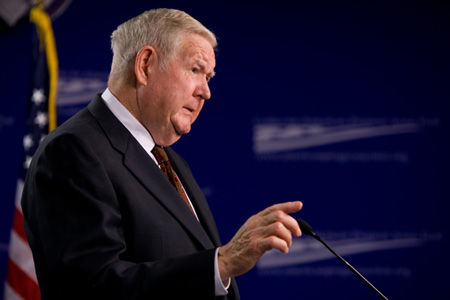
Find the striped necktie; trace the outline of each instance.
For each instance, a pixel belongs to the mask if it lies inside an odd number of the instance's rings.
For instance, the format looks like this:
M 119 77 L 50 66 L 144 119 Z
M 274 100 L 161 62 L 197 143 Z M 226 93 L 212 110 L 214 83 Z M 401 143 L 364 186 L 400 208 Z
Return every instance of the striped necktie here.
M 151 152 L 152 152 L 156 159 L 160 167 L 160 168 L 172 184 L 176 189 L 180 195 L 193 214 L 195 214 L 181 183 L 172 166 L 165 151 L 161 146 L 155 145 Z

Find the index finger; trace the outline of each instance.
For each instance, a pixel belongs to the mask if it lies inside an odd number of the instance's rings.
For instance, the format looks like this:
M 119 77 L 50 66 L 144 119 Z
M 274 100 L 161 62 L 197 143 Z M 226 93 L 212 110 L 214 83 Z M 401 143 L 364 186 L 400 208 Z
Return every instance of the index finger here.
M 303 203 L 300 201 L 291 201 L 293 202 L 288 202 L 276 204 L 270 207 L 269 210 L 271 211 L 276 210 L 280 210 L 288 214 L 295 213 L 301 210 L 303 206 Z
M 266 218 L 266 222 L 271 223 L 277 221 L 281 221 L 288 230 L 293 234 L 297 236 L 301 236 L 301 231 L 297 221 L 288 214 L 297 212 L 302 209 L 303 204 L 299 201 L 294 201 L 292 202 L 287 202 L 274 205 L 268 208 L 264 211 Z M 282 212 L 282 214 L 276 213 L 278 212 Z

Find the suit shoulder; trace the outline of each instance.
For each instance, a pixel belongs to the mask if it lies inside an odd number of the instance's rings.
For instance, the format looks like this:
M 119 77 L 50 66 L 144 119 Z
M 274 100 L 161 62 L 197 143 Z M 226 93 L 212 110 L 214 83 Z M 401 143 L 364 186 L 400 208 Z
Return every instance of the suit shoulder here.
M 64 136 L 71 136 L 78 137 L 84 139 L 90 139 L 88 138 L 101 130 L 101 129 L 98 123 L 95 119 L 89 112 L 86 107 L 79 112 L 75 115 L 49 133 L 46 139 L 50 140 Z

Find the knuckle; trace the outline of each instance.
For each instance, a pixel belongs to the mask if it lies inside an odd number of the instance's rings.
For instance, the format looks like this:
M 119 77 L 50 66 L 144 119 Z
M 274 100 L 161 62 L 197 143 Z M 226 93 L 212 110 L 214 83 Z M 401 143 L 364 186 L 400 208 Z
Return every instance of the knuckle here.
M 284 213 L 282 211 L 278 210 L 273 213 L 275 217 L 277 220 L 281 220 L 284 216 Z
M 270 236 L 268 239 L 269 243 L 271 246 L 272 249 L 277 243 L 277 239 L 278 241 L 277 237 L 274 236 Z
M 284 226 L 282 222 L 278 221 L 274 223 L 274 227 L 277 232 L 280 231 L 284 229 Z

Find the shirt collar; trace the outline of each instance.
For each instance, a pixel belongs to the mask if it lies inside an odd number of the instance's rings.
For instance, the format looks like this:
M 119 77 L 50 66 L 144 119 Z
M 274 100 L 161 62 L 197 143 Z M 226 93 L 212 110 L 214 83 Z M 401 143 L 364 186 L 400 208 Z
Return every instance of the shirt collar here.
M 116 117 L 128 130 L 134 137 L 144 149 L 152 158 L 156 162 L 155 158 L 151 151 L 155 145 L 155 143 L 152 137 L 148 131 L 120 102 L 111 92 L 107 87 L 102 96 L 103 100 L 107 106 Z

